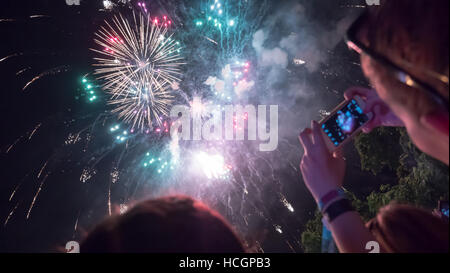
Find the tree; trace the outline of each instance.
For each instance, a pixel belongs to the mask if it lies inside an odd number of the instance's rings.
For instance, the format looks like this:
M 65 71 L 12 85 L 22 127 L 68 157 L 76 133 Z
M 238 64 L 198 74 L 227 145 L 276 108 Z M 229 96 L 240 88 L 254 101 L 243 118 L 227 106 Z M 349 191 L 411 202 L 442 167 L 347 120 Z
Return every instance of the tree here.
M 361 159 L 361 166 L 362 170 L 369 171 L 376 175 L 378 174 L 386 167 L 392 170 L 396 170 L 399 165 L 399 157 L 403 152 L 402 146 L 398 144 L 401 136 L 401 134 L 397 128 L 384 128 L 382 127 L 369 134 L 360 134 L 355 140 L 355 146 Z
M 302 233 L 301 238 L 302 246 L 305 253 L 320 253 L 321 251 L 322 228 L 322 220 L 321 222 L 322 216 L 318 209 L 315 213 L 313 218 L 306 223 L 305 229 Z

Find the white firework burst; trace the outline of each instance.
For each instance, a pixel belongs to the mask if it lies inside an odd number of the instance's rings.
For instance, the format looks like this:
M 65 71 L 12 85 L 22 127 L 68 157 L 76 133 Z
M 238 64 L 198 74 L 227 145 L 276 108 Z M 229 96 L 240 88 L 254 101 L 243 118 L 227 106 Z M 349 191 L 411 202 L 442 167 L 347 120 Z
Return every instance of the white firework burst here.
M 114 106 L 113 113 L 117 113 L 121 119 L 130 124 L 135 128 L 142 130 L 146 127 L 152 128 L 155 121 L 160 126 L 163 116 L 167 116 L 174 99 L 174 91 L 172 87 L 180 81 L 182 60 L 180 43 L 174 40 L 164 25 L 152 20 L 149 16 L 133 14 L 131 21 L 126 18 L 121 14 L 114 16 L 112 23 L 105 21 L 107 27 L 102 27 L 96 34 L 95 43 L 101 46 L 103 50 L 91 49 L 102 56 L 95 58 L 95 73 L 103 83 L 103 88 L 111 95 L 109 104 Z

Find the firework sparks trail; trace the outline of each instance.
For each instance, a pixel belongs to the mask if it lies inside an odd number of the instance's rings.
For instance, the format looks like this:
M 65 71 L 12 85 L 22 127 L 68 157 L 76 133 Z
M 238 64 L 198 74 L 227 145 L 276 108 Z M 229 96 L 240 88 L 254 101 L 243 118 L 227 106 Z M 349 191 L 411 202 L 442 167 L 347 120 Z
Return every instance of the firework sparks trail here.
M 132 128 L 143 129 L 144 127 L 151 128 L 154 120 L 159 126 L 162 120 L 162 116 L 166 116 L 173 101 L 174 95 L 170 89 L 176 83 L 180 81 L 182 60 L 180 43 L 176 41 L 169 35 L 167 27 L 158 24 L 158 19 L 152 20 L 150 16 L 146 17 L 142 15 L 137 16 L 133 12 L 133 21 L 124 18 L 122 14 L 113 18 L 112 23 L 106 22 L 106 27 L 102 27 L 96 34 L 95 42 L 105 50 L 91 49 L 102 56 L 95 59 L 97 68 L 94 74 L 99 75 L 98 79 L 105 82 L 103 87 L 111 96 L 109 103 L 115 107 L 112 113 L 118 113 L 120 119 L 132 124 Z
M 209 41 L 219 46 L 221 50 L 219 54 L 222 62 L 233 56 L 239 56 L 243 55 L 244 47 L 251 41 L 253 33 L 255 33 L 261 22 L 268 10 L 269 6 L 266 0 L 257 0 L 259 1 L 248 0 L 244 1 L 240 0 L 237 1 L 219 0 L 204 1 L 201 7 L 201 17 L 198 14 L 192 15 L 195 26 L 204 34 L 203 37 Z
M 22 69 L 17 72 L 16 71 L 16 76 L 18 76 L 27 71 L 31 69 L 31 67 L 27 67 L 23 69 Z
M 20 200 L 11 211 L 8 215 L 4 223 L 4 226 L 5 228 L 11 218 L 14 214 L 18 207 L 20 203 Z
M 108 211 L 110 216 L 112 215 L 111 200 L 111 183 L 109 183 L 108 194 Z
M 44 184 L 47 179 L 49 175 L 50 174 L 46 174 L 46 175 L 40 184 L 40 185 L 33 199 L 29 209 L 26 216 L 26 219 L 29 219 L 32 210 L 34 206 L 38 196 L 42 189 Z
M 204 36 L 204 38 L 213 43 L 217 45 L 218 45 L 220 44 L 216 41 L 206 36 Z
M 112 172 L 110 174 L 111 179 L 111 183 L 115 184 L 119 179 L 119 172 L 118 167 L 114 167 Z
M 39 172 L 37 176 L 37 178 L 41 178 L 39 177 L 43 174 L 42 173 L 46 167 L 48 163 L 48 160 L 47 160 L 42 167 Z
M 13 142 L 8 148 L 5 152 L 7 154 L 12 150 L 16 144 L 26 136 L 22 135 Z M 31 132 L 27 132 L 28 136 L 28 140 L 32 140 L 31 139 L 33 136 L 42 125 L 42 123 L 39 123 Z
M 74 225 L 73 236 L 74 237 L 76 232 L 78 228 L 78 224 L 80 216 L 81 211 L 79 211 Z
M 119 209 L 119 213 L 122 214 L 126 213 L 128 209 L 128 206 L 124 204 L 120 204 Z
M 294 208 L 293 207 L 286 198 L 285 196 L 281 195 L 281 201 L 283 204 L 289 211 L 294 212 Z
M 42 123 L 40 123 L 37 125 L 36 126 L 30 134 L 28 138 L 28 140 L 32 140 L 31 139 L 37 131 L 42 125 Z
M 63 72 L 67 72 L 69 70 L 69 66 L 63 65 L 65 66 L 61 66 L 50 69 L 45 71 L 41 73 L 36 76 L 24 86 L 22 90 L 25 91 L 30 85 L 46 76 L 55 75 Z
M 50 16 L 46 15 L 32 15 L 28 17 L 31 19 L 42 18 L 52 18 Z
M 14 189 L 11 194 L 9 200 L 9 202 L 11 202 L 15 195 L 18 189 L 20 188 L 21 184 L 20 182 Z
M 97 171 L 94 169 L 89 168 L 85 168 L 82 173 L 80 177 L 80 181 L 84 183 L 85 183 L 89 180 L 95 175 L 96 175 Z
M 23 137 L 22 135 L 21 137 L 17 138 L 14 143 L 11 144 L 8 148 L 5 153 L 8 154 L 13 148 Z
M 0 63 L 1 63 L 11 58 L 21 56 L 24 54 L 22 53 L 15 53 L 4 57 L 0 59 Z
M 27 18 L 32 19 L 47 18 L 51 18 L 50 16 L 46 15 L 32 15 Z M 16 22 L 19 20 L 12 18 L 0 18 L 0 22 Z

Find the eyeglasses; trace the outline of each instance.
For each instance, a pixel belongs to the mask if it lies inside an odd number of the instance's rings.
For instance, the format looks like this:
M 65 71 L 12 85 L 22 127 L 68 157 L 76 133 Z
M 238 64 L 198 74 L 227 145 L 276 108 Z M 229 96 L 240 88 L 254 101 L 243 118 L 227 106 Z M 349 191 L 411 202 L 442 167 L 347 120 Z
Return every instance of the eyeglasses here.
M 394 63 L 384 56 L 378 53 L 366 46 L 356 38 L 359 28 L 368 17 L 369 13 L 366 10 L 351 26 L 348 30 L 345 39 L 348 47 L 360 54 L 364 54 L 381 64 L 389 70 L 397 80 L 408 86 L 420 89 L 428 94 L 436 102 L 444 107 L 448 112 L 449 108 L 449 102 L 447 98 L 430 85 L 416 78 Z M 420 69 L 424 74 L 446 86 L 447 90 L 449 87 L 449 77 L 436 72 L 424 69 Z M 407 68 L 418 68 L 411 63 L 403 60 L 399 63 Z

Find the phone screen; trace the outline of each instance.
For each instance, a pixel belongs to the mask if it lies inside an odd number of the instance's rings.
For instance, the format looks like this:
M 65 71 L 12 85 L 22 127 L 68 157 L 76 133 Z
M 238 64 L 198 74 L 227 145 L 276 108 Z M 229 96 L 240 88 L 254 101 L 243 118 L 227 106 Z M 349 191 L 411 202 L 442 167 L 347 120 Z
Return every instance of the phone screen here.
M 443 202 L 441 205 L 440 209 L 441 213 L 447 217 L 448 219 L 449 215 L 449 203 L 447 202 Z
M 322 128 L 333 144 L 337 147 L 342 143 L 369 120 L 369 118 L 363 111 L 355 99 L 352 99 L 323 124 Z

